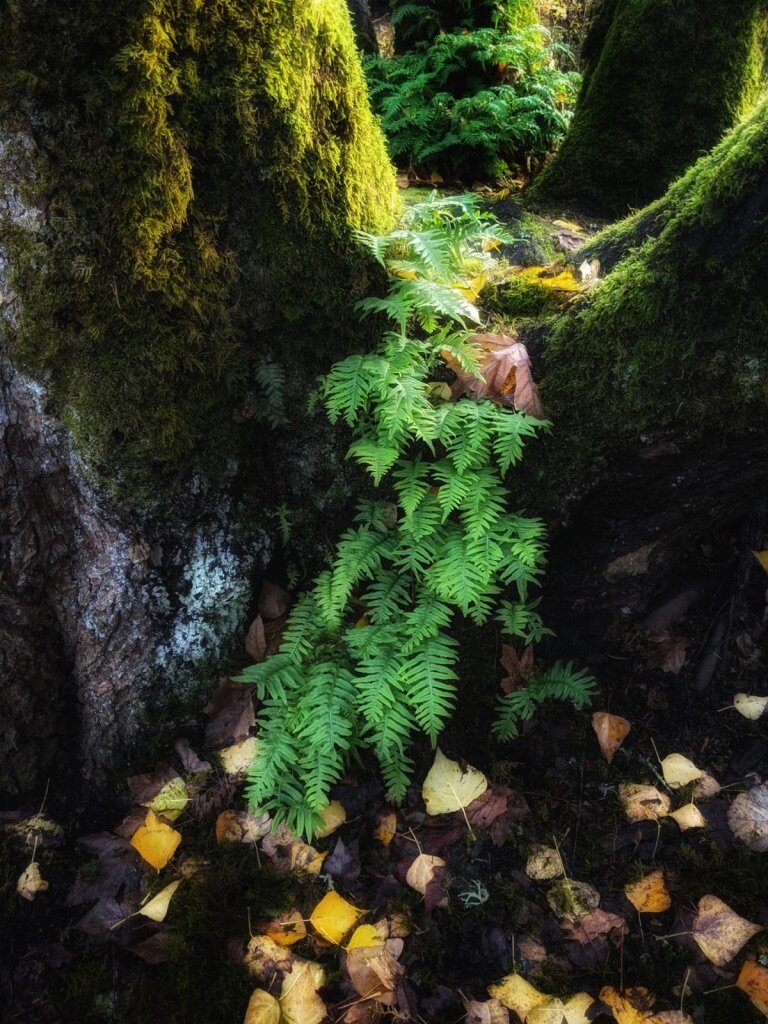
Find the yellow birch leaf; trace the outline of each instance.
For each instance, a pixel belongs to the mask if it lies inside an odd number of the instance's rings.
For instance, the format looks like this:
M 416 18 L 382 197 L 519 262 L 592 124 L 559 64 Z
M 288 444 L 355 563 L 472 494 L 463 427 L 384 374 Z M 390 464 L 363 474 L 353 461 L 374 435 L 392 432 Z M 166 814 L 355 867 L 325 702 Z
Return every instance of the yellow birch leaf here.
M 611 1007 L 612 1014 L 617 1024 L 653 1024 L 655 1017 L 652 1008 L 655 998 L 649 990 L 643 987 L 629 988 L 620 993 L 611 986 L 606 986 L 600 992 L 599 997 L 601 1001 Z
M 216 751 L 216 756 L 225 774 L 233 776 L 243 774 L 255 761 L 259 740 L 255 737 L 248 737 L 243 740 L 220 750 Z
M 564 1008 L 564 1015 L 566 1024 L 590 1024 L 594 1016 L 593 1009 L 595 1000 L 587 992 L 581 992 L 576 994 L 567 1001 Z
M 306 937 L 307 931 L 303 918 L 298 910 L 292 910 L 278 916 L 268 923 L 263 933 L 279 946 L 290 946 Z
M 674 819 L 682 831 L 694 828 L 707 828 L 707 821 L 698 809 L 693 803 L 689 803 L 678 809 L 671 812 L 668 816 Z
M 768 572 L 768 548 L 760 551 L 754 551 L 752 552 L 754 556 L 765 571 Z
M 530 1010 L 525 1019 L 525 1024 L 562 1024 L 565 1016 L 565 1007 L 562 1001 L 556 997 L 549 997 L 546 1002 L 539 1005 Z
M 747 960 L 743 964 L 736 982 L 736 986 L 741 989 L 760 1012 L 768 1017 L 768 968 L 761 966 L 753 961 Z
M 320 1024 L 327 1017 L 327 1009 L 317 990 L 325 984 L 325 977 L 323 969 L 319 964 L 307 961 L 296 962 L 284 979 L 279 1000 L 282 1017 L 281 1024 Z
M 760 718 L 763 714 L 768 706 L 768 697 L 762 696 L 751 695 L 744 693 L 739 693 L 735 695 L 733 704 L 735 709 L 744 717 L 750 720 L 754 721 Z
M 488 993 L 517 1014 L 525 1021 L 531 1010 L 546 1003 L 549 997 L 538 990 L 519 974 L 509 974 L 496 984 L 488 986 Z
M 660 792 L 656 787 L 645 784 L 621 783 L 619 787 L 619 795 L 629 822 L 635 822 L 645 820 L 656 820 L 668 814 L 671 804 L 669 796 Z
M 347 817 L 346 812 L 341 802 L 337 800 L 333 800 L 319 813 L 323 821 L 323 825 L 318 829 L 314 833 L 315 838 L 324 838 L 330 835 L 344 823 Z
M 627 719 L 607 712 L 595 712 L 592 717 L 592 727 L 596 734 L 601 751 L 606 761 L 610 764 L 615 754 L 631 730 L 631 724 Z
M 155 813 L 149 808 L 146 816 L 145 823 L 139 827 L 130 839 L 130 843 L 145 861 L 158 870 L 166 866 L 175 852 L 182 840 L 181 834 L 167 824 L 160 822 Z
M 413 889 L 426 897 L 428 887 L 442 869 L 446 867 L 446 861 L 436 855 L 422 853 L 417 856 L 409 867 L 406 876 L 406 883 Z M 438 906 L 448 906 L 447 895 L 439 901 Z
M 252 994 L 245 1014 L 244 1024 L 280 1024 L 281 1012 L 278 1000 L 263 989 L 256 989 Z
M 370 924 L 365 924 L 358 927 L 352 935 L 349 942 L 346 947 L 347 951 L 357 948 L 369 948 L 383 946 L 384 940 L 376 927 Z
M 150 808 L 159 816 L 163 817 L 170 821 L 174 821 L 180 816 L 189 800 L 186 784 L 181 777 L 177 776 L 164 785 L 156 795 L 142 805 Z
M 22 873 L 17 882 L 16 890 L 21 897 L 31 902 L 38 892 L 46 891 L 49 887 L 49 883 L 42 878 L 38 862 L 32 861 Z
M 431 768 L 424 781 L 422 792 L 428 815 L 449 813 L 466 807 L 488 788 L 488 781 L 484 774 L 474 767 L 468 766 L 464 769 L 458 762 L 446 758 L 442 751 L 438 748 Z
M 668 786 L 673 789 L 680 788 L 700 778 L 704 774 L 694 763 L 680 753 L 673 753 L 664 758 L 661 762 L 661 766 L 664 779 Z
M 158 923 L 162 922 L 166 916 L 172 898 L 182 879 L 178 879 L 165 887 L 150 900 L 139 909 L 138 913 Z
M 671 907 L 671 898 L 666 885 L 663 870 L 657 869 L 636 882 L 627 884 L 624 889 L 625 896 L 640 913 L 663 913 Z
M 708 895 L 701 898 L 692 928 L 692 936 L 709 960 L 719 967 L 724 967 L 735 957 L 746 943 L 763 928 L 741 917 L 719 898 Z
M 376 829 L 373 834 L 375 839 L 385 846 L 389 845 L 395 837 L 397 830 L 397 815 L 396 811 L 390 809 L 382 812 L 379 816 Z
M 340 944 L 345 935 L 350 932 L 364 912 L 349 903 L 335 891 L 330 891 L 322 898 L 313 911 L 310 917 L 310 922 L 318 933 L 328 941 L 334 944 Z

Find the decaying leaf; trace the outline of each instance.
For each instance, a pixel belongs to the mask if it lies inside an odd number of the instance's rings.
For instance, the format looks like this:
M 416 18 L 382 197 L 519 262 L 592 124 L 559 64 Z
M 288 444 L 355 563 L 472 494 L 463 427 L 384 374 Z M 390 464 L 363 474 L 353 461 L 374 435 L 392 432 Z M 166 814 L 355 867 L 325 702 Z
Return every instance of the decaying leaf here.
M 357 994 L 364 999 L 373 999 L 385 1006 L 392 1006 L 397 1000 L 397 986 L 404 972 L 396 957 L 380 936 L 376 944 L 368 946 L 350 946 L 347 951 L 346 966 L 350 979 Z M 397 949 L 402 949 L 402 942 Z
M 600 896 L 597 890 L 591 884 L 567 878 L 563 878 L 552 885 L 547 894 L 547 901 L 550 907 L 557 916 L 568 921 L 572 921 L 584 917 L 597 908 L 600 901 Z
M 243 1024 L 280 1024 L 281 1011 L 279 1002 L 276 998 L 264 990 L 256 989 L 252 994 L 247 1008 Z
M 680 788 L 700 778 L 704 774 L 695 764 L 683 755 L 678 753 L 672 753 L 661 761 L 662 773 L 665 781 L 670 788 L 675 789 Z
M 271 989 L 280 982 L 300 959 L 287 947 L 282 946 L 266 935 L 254 935 L 249 942 L 243 962 L 250 976 L 258 983 Z
M 463 999 L 466 1015 L 466 1024 L 509 1024 L 510 1018 L 508 1009 L 497 999 L 493 998 L 483 1001 Z
M 585 914 L 567 918 L 561 926 L 565 935 L 569 940 L 577 942 L 584 946 L 594 946 L 595 942 L 612 941 L 618 943 L 627 931 L 626 923 L 621 916 L 604 910 L 598 907 Z
M 692 936 L 709 960 L 718 966 L 723 967 L 731 961 L 748 941 L 763 929 L 741 917 L 716 896 L 708 895 L 701 898 L 698 905 L 698 912 L 692 926 Z
M 290 595 L 281 587 L 268 580 L 264 580 L 258 601 L 257 609 L 260 616 L 265 620 L 273 620 L 281 618 L 287 611 L 290 604 Z
M 768 783 L 762 783 L 736 797 L 728 810 L 728 823 L 734 835 L 750 849 L 755 852 L 768 852 Z
M 768 696 L 757 696 L 744 693 L 737 693 L 734 698 L 733 705 L 736 710 L 747 719 L 754 721 L 760 718 L 763 714 L 768 706 Z
M 751 1001 L 760 1012 L 768 1017 L 768 968 L 762 966 L 751 960 L 746 960 L 743 964 L 736 982 L 737 987 L 744 991 Z
M 611 1008 L 611 1012 L 617 1024 L 650 1024 L 654 1021 L 655 1015 L 652 1008 L 656 997 L 645 987 L 627 988 L 622 994 L 609 985 L 600 990 L 599 999 Z
M 212 769 L 210 763 L 201 759 L 192 748 L 189 740 L 185 737 L 179 737 L 174 742 L 174 748 L 182 764 L 185 771 L 194 774 L 210 772 Z
M 445 860 L 438 856 L 422 853 L 417 856 L 409 867 L 406 877 L 407 884 L 416 891 L 424 895 L 427 900 L 439 888 L 446 866 Z M 431 904 L 435 906 L 447 906 L 448 902 L 447 895 L 438 898 Z
M 255 721 L 253 702 L 253 687 L 241 685 L 224 678 L 203 711 L 210 717 L 205 732 L 205 747 L 213 749 L 238 743 L 249 737 L 251 727 Z
M 291 910 L 280 915 L 269 922 L 264 929 L 264 934 L 281 946 L 290 946 L 300 941 L 306 937 L 307 931 L 302 915 L 298 910 Z
M 259 613 L 252 622 L 247 632 L 245 640 L 245 650 L 253 660 L 257 663 L 264 661 L 267 655 L 267 642 L 264 627 L 264 622 L 262 617 Z
M 31 902 L 37 893 L 45 891 L 49 889 L 49 883 L 42 878 L 40 868 L 38 862 L 32 861 L 18 878 L 16 888 L 17 893 L 23 898 Z
M 705 772 L 694 782 L 692 794 L 695 799 L 702 801 L 711 799 L 719 794 L 722 788 L 721 786 L 713 776 Z
M 620 783 L 619 788 L 619 795 L 629 822 L 636 822 L 644 820 L 656 820 L 668 814 L 671 806 L 670 798 L 651 785 L 646 784 Z
M 161 890 L 138 910 L 138 913 L 158 923 L 164 921 L 170 905 L 171 900 L 181 882 L 181 878 L 170 883 Z
M 318 903 L 310 916 L 310 922 L 318 933 L 329 942 L 336 944 L 340 944 L 345 936 L 353 929 L 364 912 L 355 907 L 334 891 L 330 891 Z
M 508 335 L 488 334 L 477 334 L 468 339 L 479 355 L 479 377 L 464 370 L 447 350 L 441 351 L 441 356 L 456 375 L 454 395 L 466 394 L 475 399 L 486 398 L 499 405 L 525 413 L 540 419 L 544 417 L 544 410 L 531 371 L 530 359 L 525 345 Z
M 596 734 L 601 751 L 606 761 L 610 763 L 619 748 L 631 730 L 631 725 L 628 719 L 605 712 L 595 712 L 592 717 L 592 726 Z
M 290 972 L 284 978 L 279 1000 L 282 1019 L 280 1024 L 319 1024 L 327 1017 L 327 1009 L 317 990 L 325 984 L 325 974 L 320 964 L 308 961 L 297 961 Z
M 347 816 L 346 811 L 342 804 L 337 800 L 332 800 L 320 813 L 323 820 L 323 825 L 315 830 L 314 836 L 319 839 L 324 838 L 330 835 L 340 827 L 346 820 Z
M 527 860 L 525 871 L 530 878 L 537 881 L 549 880 L 561 877 L 564 873 L 563 863 L 559 852 L 554 848 L 538 844 L 534 844 Z
M 537 989 L 519 974 L 510 974 L 502 978 L 498 983 L 488 986 L 488 993 L 521 1018 L 525 1022 L 529 1013 L 536 1007 L 544 1004 L 548 1001 L 549 997 Z
M 145 861 L 158 870 L 166 866 L 182 841 L 182 837 L 179 832 L 159 820 L 153 810 L 148 809 L 144 825 L 140 826 L 130 839 L 130 844 L 140 855 Z
M 241 741 L 216 751 L 216 756 L 220 766 L 226 775 L 231 776 L 243 775 L 255 760 L 258 747 L 258 738 L 249 736 Z
M 624 892 L 627 898 L 640 913 L 661 914 L 671 907 L 671 897 L 667 888 L 664 873 L 660 868 L 651 872 L 638 881 L 625 885 Z
M 529 644 L 524 648 L 523 655 L 519 658 L 513 646 L 503 643 L 500 663 L 507 673 L 506 677 L 501 680 L 500 687 L 504 693 L 510 693 L 523 687 L 532 674 L 534 666 L 534 653 L 533 646 Z
M 265 835 L 261 845 L 264 853 L 270 860 L 279 874 L 302 873 L 316 875 L 320 873 L 324 862 L 328 855 L 327 851 L 322 853 L 295 836 L 282 824 L 278 829 Z
M 488 780 L 482 772 L 468 765 L 464 769 L 460 763 L 449 759 L 438 748 L 431 768 L 424 781 L 422 794 L 428 814 L 449 813 L 466 807 L 488 788 Z
M 393 809 L 384 809 L 378 816 L 376 828 L 374 831 L 374 837 L 377 841 L 385 846 L 389 845 L 395 837 L 397 830 L 397 812 Z
M 708 823 L 694 803 L 688 803 L 674 811 L 671 811 L 668 816 L 675 820 L 682 832 L 692 828 L 706 828 Z
M 678 675 L 685 664 L 686 650 L 689 643 L 688 637 L 674 636 L 667 633 L 663 633 L 649 637 L 650 649 L 648 664 L 648 668 L 657 668 L 664 672 Z

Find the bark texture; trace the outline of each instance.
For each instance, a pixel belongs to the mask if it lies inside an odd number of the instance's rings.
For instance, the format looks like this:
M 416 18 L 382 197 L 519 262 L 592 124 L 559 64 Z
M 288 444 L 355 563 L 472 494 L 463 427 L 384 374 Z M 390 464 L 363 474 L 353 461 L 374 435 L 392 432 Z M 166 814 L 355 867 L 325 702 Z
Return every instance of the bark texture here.
M 584 49 L 585 75 L 571 128 L 556 159 L 543 173 L 533 191 L 536 196 L 547 201 L 578 200 L 591 209 L 620 214 L 658 198 L 671 181 L 720 139 L 753 105 L 763 84 L 768 6 L 767 0 L 747 0 L 734 6 L 715 0 L 602 0 Z

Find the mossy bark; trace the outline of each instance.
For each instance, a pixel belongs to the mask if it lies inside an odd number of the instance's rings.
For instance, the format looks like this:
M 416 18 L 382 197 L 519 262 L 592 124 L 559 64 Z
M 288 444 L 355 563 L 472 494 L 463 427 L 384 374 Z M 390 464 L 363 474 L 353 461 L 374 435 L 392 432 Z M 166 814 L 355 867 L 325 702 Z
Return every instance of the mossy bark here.
M 542 173 L 532 193 L 544 201 L 578 201 L 596 212 L 623 213 L 657 198 L 675 177 L 720 140 L 724 133 L 753 108 L 763 83 L 768 12 L 768 0 L 748 0 L 734 5 L 715 0 L 602 0 L 584 48 L 585 74 L 571 129 L 553 163 Z
M 765 283 L 768 267 L 768 98 L 750 118 L 740 124 L 708 155 L 702 158 L 658 202 L 592 240 L 588 251 L 622 257 L 600 285 L 557 325 L 546 347 L 545 402 L 561 444 L 567 446 L 569 467 L 588 468 L 595 458 L 643 436 L 670 431 L 686 436 L 711 430 L 718 434 L 762 428 L 768 406 L 768 290 Z
M 308 360 L 337 348 L 352 304 L 368 285 L 368 265 L 354 241 L 354 229 L 387 229 L 397 207 L 394 179 L 379 128 L 372 117 L 345 0 L 222 0 L 144 0 L 133 4 L 96 0 L 68 6 L 49 0 L 33 4 L 4 0 L 0 5 L 0 135 L 6 139 L 6 165 L 14 170 L 25 201 L 40 214 L 23 225 L 6 225 L 2 238 L 11 257 L 11 283 L 23 304 L 12 350 L 15 360 L 45 382 L 82 450 L 113 469 L 116 463 L 215 463 L 255 444 L 253 425 L 233 424 L 233 411 L 247 404 L 257 411 L 265 396 L 259 377 L 262 356 Z

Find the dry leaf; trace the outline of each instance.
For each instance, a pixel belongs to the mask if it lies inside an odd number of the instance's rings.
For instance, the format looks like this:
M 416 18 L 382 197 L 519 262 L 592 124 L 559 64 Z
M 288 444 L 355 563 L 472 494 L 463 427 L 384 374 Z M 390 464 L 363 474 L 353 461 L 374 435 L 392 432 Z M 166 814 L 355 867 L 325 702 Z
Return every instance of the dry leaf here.
M 590 260 L 584 260 L 577 270 L 582 284 L 591 286 L 600 282 L 601 263 L 599 259 L 594 259 Z
M 565 1014 L 565 1024 L 590 1024 L 594 1017 L 593 1009 L 595 1004 L 594 998 L 585 992 L 581 992 L 576 994 L 567 1001 L 564 1008 Z
M 249 974 L 256 982 L 269 988 L 273 988 L 277 982 L 280 982 L 300 959 L 287 947 L 282 946 L 265 935 L 255 935 L 249 942 L 243 962 Z
M 325 977 L 323 969 L 319 964 L 307 961 L 300 961 L 295 963 L 291 971 L 284 978 L 279 1000 L 282 1017 L 281 1024 L 320 1024 L 327 1017 L 327 1009 L 317 990 L 325 984 Z
M 290 946 L 305 938 L 307 934 L 307 930 L 301 914 L 298 910 L 291 910 L 280 915 L 269 922 L 264 929 L 264 934 L 279 946 Z
M 549 997 L 538 990 L 519 974 L 510 974 L 501 979 L 498 983 L 488 986 L 488 991 L 490 995 L 498 1000 L 506 1007 L 514 1012 L 524 1021 L 531 1010 L 546 1003 Z
M 428 891 L 440 886 L 446 865 L 446 863 L 441 857 L 428 854 L 419 854 L 411 864 L 406 875 L 406 881 L 409 886 L 427 898 Z M 444 896 L 433 904 L 437 906 L 447 906 L 448 902 L 447 896 Z
M 516 651 L 511 645 L 502 643 L 502 654 L 500 660 L 501 665 L 507 671 L 507 676 L 501 680 L 500 687 L 504 693 L 510 693 L 523 687 L 532 673 L 534 666 L 534 655 L 533 646 L 529 644 L 524 649 L 522 657 L 518 658 Z
M 736 797 L 728 810 L 728 823 L 734 835 L 750 849 L 755 852 L 768 852 L 768 783 L 762 783 Z
M 285 825 L 281 825 L 278 829 L 265 835 L 262 844 L 262 850 L 271 861 L 279 874 L 301 873 L 319 875 L 328 852 L 319 853 L 316 849 L 295 836 L 290 831 Z
M 644 820 L 656 820 L 668 814 L 671 806 L 670 798 L 651 785 L 643 784 L 621 783 L 619 787 L 619 795 L 629 822 L 636 822 Z
M 745 960 L 736 982 L 736 986 L 745 992 L 755 1007 L 766 1016 L 768 1016 L 768 969 L 750 960 Z
M 553 236 L 557 246 L 561 251 L 570 253 L 575 251 L 583 246 L 585 241 L 585 236 L 569 231 L 564 230 L 557 233 Z
M 265 660 L 267 653 L 267 643 L 262 615 L 258 614 L 251 624 L 246 635 L 245 642 L 245 650 L 257 664 Z
M 652 1024 L 655 1017 L 652 1008 L 656 997 L 647 989 L 643 987 L 629 988 L 620 993 L 611 986 L 606 986 L 600 992 L 599 996 L 600 1000 L 611 1008 L 612 1014 L 617 1024 L 642 1024 L 646 1022 Z
M 671 907 L 671 897 L 667 888 L 663 871 L 659 868 L 636 882 L 628 883 L 623 890 L 627 898 L 640 913 L 663 913 Z
M 338 800 L 333 800 L 319 813 L 323 821 L 323 825 L 314 832 L 315 837 L 319 839 L 328 837 L 345 822 L 347 818 L 346 810 Z
M 764 550 L 752 552 L 758 562 L 765 571 L 768 572 L 768 549 Z
M 567 920 L 561 926 L 566 938 L 579 943 L 583 946 L 591 946 L 600 941 L 614 940 L 618 942 L 627 931 L 626 921 L 619 915 L 605 911 L 599 908 L 595 908 L 588 913 Z
M 595 712 L 592 717 L 592 726 L 596 734 L 601 751 L 606 761 L 610 764 L 615 754 L 631 730 L 631 723 L 623 717 L 604 712 Z
M 268 580 L 264 580 L 258 601 L 257 610 L 264 620 L 273 620 L 281 618 L 287 611 L 290 604 L 290 595 L 281 587 Z
M 212 770 L 209 762 L 201 760 L 191 747 L 190 742 L 185 736 L 175 739 L 174 748 L 182 764 L 185 771 L 193 774 L 206 773 Z
M 648 668 L 659 668 L 661 671 L 677 675 L 682 669 L 685 663 L 686 651 L 689 641 L 687 637 L 673 636 L 666 633 L 648 637 L 651 648 L 648 660 Z
M 488 780 L 482 772 L 470 766 L 463 767 L 457 762 L 446 758 L 442 751 L 438 748 L 431 768 L 424 781 L 422 792 L 427 811 L 430 815 L 452 812 L 466 807 L 488 788 Z
M 181 834 L 174 829 L 159 820 L 153 810 L 148 809 L 144 825 L 140 826 L 130 839 L 130 844 L 140 855 L 145 861 L 158 870 L 166 866 L 175 852 L 182 840 Z
M 533 880 L 542 881 L 558 878 L 564 874 L 563 864 L 559 853 L 556 849 L 542 845 L 536 844 L 532 848 L 526 863 L 525 873 Z
M 655 1014 L 652 1019 L 651 1024 L 694 1024 L 693 1018 L 688 1014 L 681 1010 L 673 1010 L 671 1011 L 662 1011 Z
M 385 846 L 389 845 L 395 837 L 397 830 L 397 815 L 396 810 L 384 810 L 379 814 L 376 828 L 373 833 L 376 840 Z
M 357 946 L 348 949 L 346 960 L 347 971 L 354 988 L 358 995 L 365 999 L 374 999 L 383 1005 L 392 1006 L 397 1000 L 397 986 L 404 971 L 394 955 L 380 938 L 377 944 L 369 946 Z
M 329 891 L 320 901 L 314 909 L 310 917 L 310 922 L 319 934 L 328 941 L 334 944 L 340 944 L 342 940 L 354 927 L 364 912 L 349 903 L 335 891 Z
M 38 862 L 32 861 L 22 873 L 17 881 L 16 890 L 21 897 L 31 902 L 37 893 L 45 891 L 49 888 L 49 883 L 42 878 Z
M 254 737 L 249 737 L 241 741 L 217 751 L 216 756 L 222 769 L 227 776 L 238 776 L 245 773 L 255 760 L 258 747 L 258 739 Z
M 250 727 L 255 723 L 253 701 L 253 687 L 236 684 L 228 679 L 223 679 L 203 711 L 210 717 L 205 732 L 205 748 L 215 749 L 237 743 L 250 737 Z
M 670 788 L 675 789 L 680 788 L 700 778 L 704 773 L 691 761 L 680 753 L 673 753 L 664 758 L 661 762 L 662 773 L 665 781 Z
M 692 926 L 692 936 L 709 960 L 721 968 L 727 965 L 750 939 L 763 929 L 741 917 L 717 897 L 708 894 L 699 900 L 698 911 Z
M 493 998 L 485 1001 L 480 1001 L 464 999 L 463 1001 L 466 1013 L 465 1024 L 509 1024 L 510 1019 L 508 1009 L 499 1001 Z
M 693 786 L 692 793 L 694 798 L 702 801 L 711 799 L 719 794 L 722 788 L 713 776 L 705 772 L 695 782 Z
M 698 809 L 693 803 L 689 803 L 678 809 L 671 812 L 668 816 L 674 819 L 682 831 L 685 831 L 692 828 L 707 828 L 707 821 Z
M 550 907 L 557 916 L 567 921 L 571 921 L 585 916 L 599 906 L 600 896 L 597 890 L 590 884 L 566 878 L 554 883 L 547 893 L 547 901 Z
M 744 693 L 739 693 L 735 695 L 733 705 L 736 710 L 747 719 L 754 721 L 760 718 L 763 714 L 768 706 L 768 697 L 757 696 Z
M 256 989 L 252 994 L 247 1009 L 243 1024 L 280 1024 L 281 1011 L 279 1001 L 263 989 Z
M 532 377 L 530 359 L 525 345 L 508 335 L 486 334 L 472 335 L 469 341 L 478 353 L 480 377 L 465 371 L 446 349 L 440 355 L 456 375 L 457 380 L 453 390 L 455 395 L 468 394 L 472 399 L 486 398 L 498 405 L 526 413 L 537 418 L 543 418 L 544 413 L 538 391 Z
M 171 900 L 174 894 L 181 882 L 181 878 L 166 886 L 161 890 L 151 899 L 136 912 L 158 923 L 164 921 L 168 911 Z

